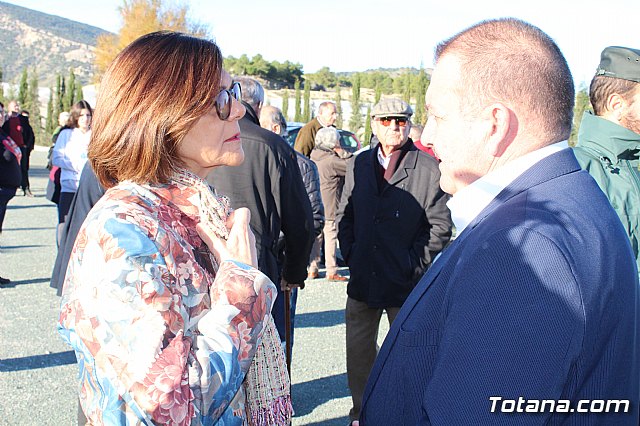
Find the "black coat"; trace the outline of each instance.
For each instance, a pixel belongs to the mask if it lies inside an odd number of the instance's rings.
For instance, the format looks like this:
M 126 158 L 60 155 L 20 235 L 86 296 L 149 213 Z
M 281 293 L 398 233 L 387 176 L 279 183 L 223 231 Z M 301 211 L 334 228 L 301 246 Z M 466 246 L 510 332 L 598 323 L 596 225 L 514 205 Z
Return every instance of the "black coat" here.
M 11 151 L 7 150 L 1 141 L 8 137 L 6 133 L 0 129 L 0 187 L 5 188 L 18 188 L 21 183 L 21 169 L 16 157 Z M 6 150 L 8 154 L 4 154 Z
M 314 236 L 317 237 L 322 231 L 325 221 L 325 210 L 322 198 L 321 196 L 320 179 L 318 168 L 314 162 L 299 152 L 296 152 L 296 157 L 306 191 L 312 208 Z
M 278 135 L 260 127 L 258 119 L 252 109 L 246 105 L 247 113 L 239 122 L 241 139 L 246 160 L 240 165 L 234 167 L 224 166 L 214 168 L 207 179 L 216 192 L 229 197 L 233 208 L 246 207 L 251 211 L 251 227 L 255 235 L 258 254 L 259 269 L 278 285 L 280 276 L 277 261 L 278 239 L 281 229 L 285 237 L 285 253 L 286 261 L 283 267 L 282 276 L 288 283 L 303 283 L 307 275 L 306 269 L 313 240 L 313 219 L 311 207 L 296 160 L 296 153 Z
M 100 185 L 88 162 L 84 168 L 81 175 L 77 192 L 75 194 L 69 209 L 63 229 L 60 235 L 58 253 L 55 261 L 51 279 L 50 286 L 57 289 L 57 294 L 61 296 L 67 267 L 74 244 L 79 231 L 83 223 L 89 212 L 105 192 L 104 188 Z
M 446 205 L 448 197 L 439 187 L 440 174 L 437 161 L 429 155 L 417 150 L 409 139 L 407 151 L 390 180 L 379 189 L 377 163 L 377 148 L 361 152 L 349 166 L 337 219 L 341 252 L 350 269 L 350 278 L 347 289 L 348 297 L 367 303 L 371 308 L 400 307 L 434 258 L 450 240 L 452 226 L 449 209 Z

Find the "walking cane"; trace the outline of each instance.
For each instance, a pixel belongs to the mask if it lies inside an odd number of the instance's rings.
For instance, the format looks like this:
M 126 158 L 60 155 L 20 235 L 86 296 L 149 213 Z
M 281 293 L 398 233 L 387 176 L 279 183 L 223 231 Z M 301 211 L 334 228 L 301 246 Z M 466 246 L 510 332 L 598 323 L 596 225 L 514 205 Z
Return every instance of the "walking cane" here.
M 291 380 L 291 359 L 292 355 L 291 336 L 291 318 L 290 313 L 291 307 L 291 303 L 290 299 L 291 295 L 291 289 L 286 281 L 283 280 L 284 286 L 284 292 L 285 314 L 285 336 L 286 358 L 287 371 Z

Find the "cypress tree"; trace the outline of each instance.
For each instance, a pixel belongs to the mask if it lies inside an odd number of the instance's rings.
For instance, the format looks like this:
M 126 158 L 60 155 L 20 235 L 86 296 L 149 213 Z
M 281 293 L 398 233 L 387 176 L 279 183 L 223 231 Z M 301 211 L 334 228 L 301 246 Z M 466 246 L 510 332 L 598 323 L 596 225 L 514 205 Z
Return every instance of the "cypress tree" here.
M 411 96 L 412 92 L 411 87 L 411 82 L 412 78 L 410 73 L 407 73 L 403 79 L 404 80 L 403 91 L 403 100 L 409 104 L 411 103 Z
M 61 110 L 62 111 L 67 111 L 67 113 L 70 109 L 70 105 L 68 103 L 68 98 L 66 92 L 67 85 L 66 87 L 66 85 L 64 76 L 62 76 L 61 79 L 61 83 L 59 95 L 59 99 Z
M 571 133 L 568 141 L 570 146 L 575 146 L 577 142 L 577 138 L 580 126 L 584 112 L 590 109 L 590 104 L 589 95 L 585 86 L 581 86 L 577 92 L 575 98 L 573 124 Z
M 413 122 L 417 124 L 424 125 L 426 121 L 425 104 L 425 98 L 426 88 L 428 80 L 424 71 L 424 69 L 420 69 L 418 76 L 417 84 L 416 103 L 415 109 L 413 117 Z
M 351 117 L 349 123 L 349 128 L 352 132 L 356 133 L 362 126 L 362 116 L 360 110 L 360 87 L 361 83 L 360 74 L 356 73 L 353 78 L 352 93 L 351 107 L 352 111 Z
M 40 109 L 39 94 L 38 75 L 36 70 L 34 70 L 31 76 L 26 104 L 30 115 L 30 123 L 36 139 L 42 141 L 42 133 L 43 133 Z
M 27 69 L 23 67 L 23 70 L 19 86 L 18 98 L 17 99 L 21 106 L 23 106 L 26 104 L 29 90 L 28 85 L 28 78 Z
M 371 106 L 369 105 L 367 109 L 367 113 L 365 125 L 363 145 L 367 146 L 370 142 L 372 134 L 371 119 Z
M 73 106 L 77 101 L 75 98 L 76 91 L 75 86 L 76 86 L 75 79 L 75 75 L 72 68 L 71 70 L 70 68 L 70 73 L 66 92 L 67 96 L 67 100 L 66 103 L 68 106 L 68 108 L 64 110 L 70 110 L 71 106 Z
M 340 129 L 343 127 L 342 109 L 341 88 L 339 84 L 337 84 L 336 87 L 335 103 L 336 105 L 336 114 L 337 118 L 336 119 L 335 126 Z
M 49 140 L 56 126 L 57 118 L 54 122 L 54 109 L 53 94 L 53 90 L 50 90 L 49 94 L 49 98 L 47 106 L 47 114 L 45 128 L 45 133 Z
M 294 118 L 295 123 L 296 122 L 301 122 L 302 120 L 301 107 L 301 98 L 300 81 L 297 77 L 294 84 L 295 93 Z
M 84 99 L 83 90 L 82 91 L 82 86 L 80 83 L 76 83 L 75 87 L 76 91 L 75 98 L 75 102 L 79 102 L 79 101 Z
M 305 80 L 304 89 L 304 106 L 303 121 L 305 122 L 309 122 L 311 118 L 310 103 L 310 89 L 311 83 L 309 80 Z
M 378 82 L 376 82 L 375 91 L 375 98 L 374 105 L 378 103 L 380 101 L 382 93 L 382 87 L 380 83 Z
M 288 115 L 289 103 L 289 96 L 288 89 L 283 90 L 282 103 L 282 112 L 284 117 L 286 121 L 289 121 Z

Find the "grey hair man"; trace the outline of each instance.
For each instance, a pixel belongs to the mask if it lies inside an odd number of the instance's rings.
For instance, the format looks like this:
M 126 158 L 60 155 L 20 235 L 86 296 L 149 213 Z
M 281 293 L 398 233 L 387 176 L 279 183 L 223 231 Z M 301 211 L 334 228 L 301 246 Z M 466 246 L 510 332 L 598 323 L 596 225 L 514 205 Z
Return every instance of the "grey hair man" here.
M 287 133 L 287 124 L 284 116 L 279 108 L 272 106 L 266 106 L 262 108 L 260 115 L 260 123 L 262 127 L 282 137 L 286 137 Z
M 300 129 L 294 145 L 295 150 L 308 157 L 309 157 L 315 145 L 315 136 L 319 129 L 326 127 L 332 127 L 337 119 L 337 111 L 336 106 L 333 102 L 326 101 L 319 104 L 317 116 Z
M 245 154 L 244 162 L 239 166 L 214 168 L 208 177 L 209 182 L 217 192 L 230 197 L 232 208 L 247 207 L 251 212 L 250 224 L 256 238 L 259 269 L 275 283 L 282 283 L 272 313 L 282 341 L 285 337 L 284 287 L 303 284 L 306 277 L 306 268 L 313 239 L 313 220 L 311 207 L 292 148 L 282 141 L 281 137 L 259 126 L 259 112 L 264 101 L 264 91 L 260 83 L 253 79 L 242 77 L 236 79 L 242 87 L 242 102 L 246 109 L 246 114 L 239 122 L 240 136 Z M 279 267 L 277 257 L 278 243 L 281 231 L 285 238 L 285 264 Z
M 242 101 L 251 106 L 252 110 L 256 117 L 260 117 L 260 112 L 264 102 L 265 94 L 263 86 L 256 80 L 248 77 L 241 76 L 234 78 L 234 81 L 240 83 L 242 95 Z
M 619 216 L 628 235 L 635 255 L 639 273 L 640 271 L 640 214 L 640 177 L 639 167 L 640 139 L 640 50 L 612 45 L 603 50 L 597 71 L 590 84 L 590 100 L 595 112 L 585 112 L 579 129 L 578 142 L 574 152 L 582 168 L 590 173 L 607 196 Z
M 556 43 L 538 28 L 514 18 L 483 21 L 442 42 L 436 49 L 435 66 L 425 100 L 429 115 L 421 141 L 433 143 L 441 173 L 440 186 L 453 197 L 448 202 L 458 235 L 413 290 L 400 311 L 376 359 L 365 392 L 360 420 L 368 426 L 395 424 L 613 424 L 638 425 L 638 396 L 640 392 L 639 328 L 637 323 L 640 307 L 638 276 L 632 250 L 620 221 L 603 192 L 581 168 L 567 142 L 573 122 L 574 82 L 565 59 Z M 624 400 L 624 409 L 588 414 L 582 400 Z M 565 401 L 562 408 L 541 409 L 540 400 Z
M 313 215 L 313 223 L 314 237 L 317 237 L 322 231 L 324 224 L 324 207 L 322 201 L 320 190 L 320 180 L 317 167 L 315 163 L 301 154 L 296 152 L 296 159 L 311 206 Z M 288 144 L 284 138 L 287 132 L 286 121 L 280 109 L 274 106 L 263 106 L 260 115 L 260 126 L 282 137 L 282 144 Z M 296 287 L 291 290 L 290 307 L 291 329 L 291 346 L 293 346 L 295 318 L 298 290 Z M 279 238 L 277 251 L 278 255 L 278 260 L 280 269 L 286 262 L 285 243 L 283 232 Z

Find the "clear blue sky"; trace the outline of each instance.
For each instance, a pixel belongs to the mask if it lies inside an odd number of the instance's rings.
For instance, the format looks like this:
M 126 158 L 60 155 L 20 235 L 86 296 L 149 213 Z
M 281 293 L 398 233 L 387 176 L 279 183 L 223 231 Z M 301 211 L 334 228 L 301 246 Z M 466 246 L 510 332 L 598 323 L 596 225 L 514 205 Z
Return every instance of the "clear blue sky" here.
M 313 2 L 302 0 L 236 1 L 188 0 L 192 16 L 207 25 L 225 55 L 239 56 L 244 53 L 250 56 L 260 53 L 268 60 L 301 62 L 305 72 L 313 72 L 326 65 L 333 71 L 359 71 L 382 67 L 420 66 L 431 67 L 434 47 L 440 41 L 481 20 L 509 16 L 521 18 L 539 27 L 555 39 L 565 55 L 577 83 L 589 82 L 599 61 L 599 53 L 605 46 L 618 45 L 640 48 L 640 0 L 583 1 L 569 0 L 506 1 L 490 0 L 465 0 L 438 2 L 423 0 L 390 1 L 372 0 L 326 0 Z M 2 0 L 15 4 L 82 22 L 116 32 L 120 24 L 117 8 L 122 0 L 81 1 L 75 0 Z

